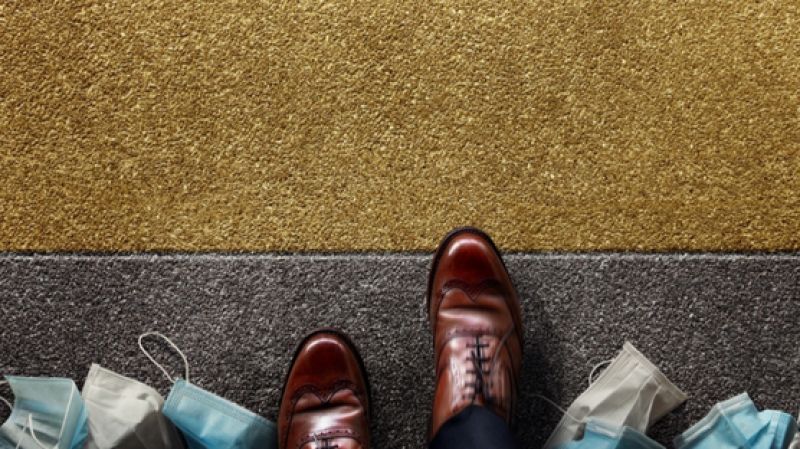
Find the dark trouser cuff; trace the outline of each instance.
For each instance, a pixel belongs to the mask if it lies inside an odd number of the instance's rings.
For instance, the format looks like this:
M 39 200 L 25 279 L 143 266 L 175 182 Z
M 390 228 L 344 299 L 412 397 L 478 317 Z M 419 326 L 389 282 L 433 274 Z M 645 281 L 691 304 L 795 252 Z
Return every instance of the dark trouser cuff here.
M 501 417 L 484 407 L 471 405 L 455 415 L 443 424 L 429 445 L 429 449 L 517 449 L 518 445 L 508 425 Z

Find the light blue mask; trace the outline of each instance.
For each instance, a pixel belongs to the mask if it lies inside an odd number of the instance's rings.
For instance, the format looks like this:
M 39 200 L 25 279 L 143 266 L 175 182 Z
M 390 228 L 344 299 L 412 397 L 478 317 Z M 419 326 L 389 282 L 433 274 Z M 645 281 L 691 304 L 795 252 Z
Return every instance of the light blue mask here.
M 590 419 L 585 426 L 584 434 L 582 439 L 569 442 L 558 447 L 558 449 L 665 449 L 664 447 L 649 438 L 635 429 L 626 426 L 622 427 L 613 426 L 598 420 Z
M 88 435 L 87 412 L 77 387 L 72 380 L 64 378 L 42 378 L 7 376 L 6 378 L 15 398 L 11 414 L 7 420 L 0 428 L 0 449 L 81 449 Z
M 787 449 L 796 431 L 796 424 L 793 417 L 787 413 L 771 410 L 759 412 L 750 397 L 745 393 L 718 404 L 700 421 L 674 440 L 675 449 Z
M 794 417 L 786 413 L 773 410 L 765 410 L 760 413 L 770 416 L 770 425 L 766 433 L 768 442 L 771 434 L 772 446 L 755 446 L 758 447 L 769 447 L 772 449 L 785 449 L 789 448 L 797 432 L 797 423 Z
M 175 383 L 161 411 L 183 434 L 189 449 L 270 449 L 277 448 L 277 434 L 275 424 L 234 403 L 189 383 L 189 370 L 186 358 L 179 348 L 166 337 L 158 333 L 151 332 L 140 336 L 139 347 L 151 361 L 162 370 L 168 379 Z M 179 353 L 185 364 L 185 379 L 175 379 L 143 348 L 142 339 L 148 335 L 156 336 L 165 340 Z
M 189 383 L 182 379 L 177 379 L 164 405 L 163 412 L 182 432 L 190 449 L 264 449 L 277 448 L 277 437 L 275 424 L 231 402 Z

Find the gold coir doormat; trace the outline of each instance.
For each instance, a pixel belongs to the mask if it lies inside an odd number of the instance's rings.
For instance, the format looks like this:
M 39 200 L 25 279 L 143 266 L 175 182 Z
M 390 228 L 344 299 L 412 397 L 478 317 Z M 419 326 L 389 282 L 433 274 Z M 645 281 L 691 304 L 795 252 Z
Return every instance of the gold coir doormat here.
M 496 1 L 399 2 L 216 1 L 202 2 L 148 0 L 108 2 L 9 2 L 0 7 L 0 251 L 99 250 L 428 250 L 452 225 L 473 224 L 486 228 L 504 249 L 519 250 L 800 250 L 800 9 L 793 2 L 518 2 L 512 7 Z

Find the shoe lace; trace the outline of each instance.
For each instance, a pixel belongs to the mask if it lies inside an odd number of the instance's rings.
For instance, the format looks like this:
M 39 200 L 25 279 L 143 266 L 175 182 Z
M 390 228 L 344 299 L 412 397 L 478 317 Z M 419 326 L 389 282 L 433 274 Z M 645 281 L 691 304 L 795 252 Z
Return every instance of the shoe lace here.
M 490 377 L 491 365 L 486 363 L 493 359 L 485 355 L 484 350 L 489 347 L 489 344 L 481 341 L 482 334 L 477 334 L 475 338 L 474 342 L 469 342 L 465 345 L 471 350 L 466 359 L 472 363 L 472 369 L 467 369 L 467 374 L 474 375 L 473 381 L 466 383 L 465 386 L 472 391 L 468 397 L 473 404 L 480 393 L 487 405 L 492 403 L 493 399 L 491 395 L 491 382 Z
M 496 366 L 496 360 L 500 353 L 501 349 L 516 331 L 513 325 L 502 337 L 499 341 L 495 353 L 490 357 L 483 351 L 491 345 L 481 340 L 484 334 L 480 333 L 475 335 L 474 342 L 467 342 L 466 347 L 470 349 L 470 353 L 467 357 L 467 360 L 472 362 L 473 368 L 466 371 L 467 374 L 474 374 L 474 380 L 465 384 L 467 388 L 472 390 L 469 399 L 473 404 L 479 393 L 482 396 L 487 406 L 494 406 L 496 398 L 491 393 L 492 386 L 491 377 L 492 368 Z

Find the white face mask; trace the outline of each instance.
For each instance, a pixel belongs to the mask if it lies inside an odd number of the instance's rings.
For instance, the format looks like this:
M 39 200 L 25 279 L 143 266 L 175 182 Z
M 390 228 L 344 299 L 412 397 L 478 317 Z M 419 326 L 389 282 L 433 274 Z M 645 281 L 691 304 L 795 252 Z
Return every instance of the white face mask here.
M 600 420 L 607 424 L 620 427 L 627 426 L 644 433 L 648 427 L 678 406 L 687 399 L 687 395 L 668 380 L 663 373 L 627 341 L 622 351 L 590 385 L 588 389 L 577 398 L 568 409 L 545 445 L 545 449 L 550 449 L 578 438 L 582 432 L 583 426 L 589 418 Z
M 82 395 L 88 411 L 90 435 L 85 449 L 109 449 L 121 447 L 138 447 L 152 449 L 159 449 L 163 447 L 174 447 L 174 428 L 160 413 L 165 400 L 156 390 L 145 384 L 93 364 L 90 369 L 82 391 Z

